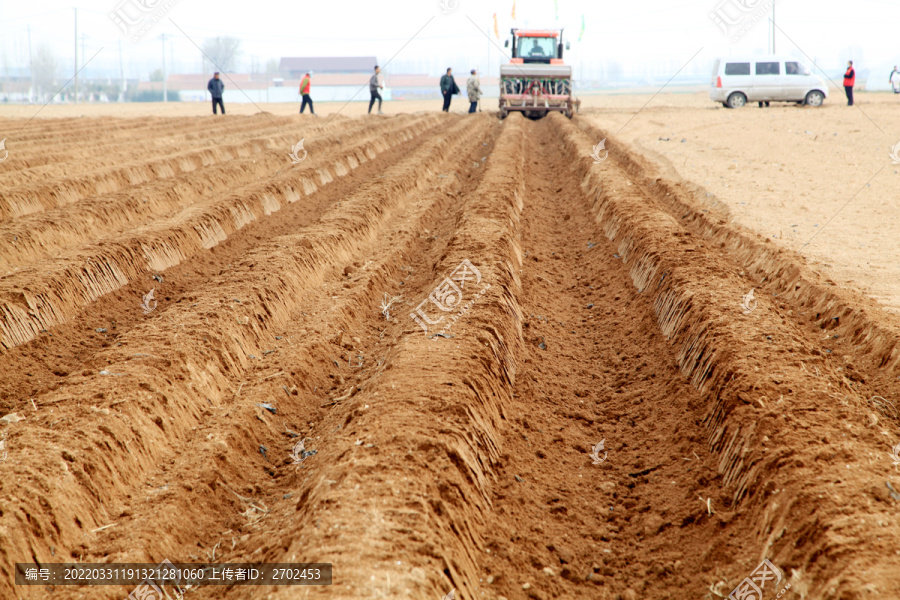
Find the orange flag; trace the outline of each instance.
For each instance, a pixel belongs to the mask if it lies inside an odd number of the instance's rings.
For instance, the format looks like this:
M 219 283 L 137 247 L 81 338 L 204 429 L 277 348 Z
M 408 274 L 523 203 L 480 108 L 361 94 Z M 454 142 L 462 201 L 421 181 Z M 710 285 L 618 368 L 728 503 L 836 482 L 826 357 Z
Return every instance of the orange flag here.
M 516 17 L 515 14 L 515 0 L 513 0 L 513 4 L 511 16 L 514 21 Z
M 498 26 L 497 15 L 495 12 L 493 16 L 494 24 L 494 28 L 495 36 L 498 40 L 499 38 L 499 33 Z

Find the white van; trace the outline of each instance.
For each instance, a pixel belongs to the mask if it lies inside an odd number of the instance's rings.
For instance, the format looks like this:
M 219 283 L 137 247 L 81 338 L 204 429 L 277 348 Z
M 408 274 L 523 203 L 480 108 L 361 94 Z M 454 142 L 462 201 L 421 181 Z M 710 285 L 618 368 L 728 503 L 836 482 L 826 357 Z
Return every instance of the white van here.
M 819 107 L 827 96 L 827 86 L 823 79 L 811 73 L 805 65 L 795 59 L 775 56 L 733 59 L 715 59 L 711 82 L 710 97 L 713 101 L 718 102 L 729 108 L 738 108 L 749 102 L 767 102 L 771 101 L 792 102 Z

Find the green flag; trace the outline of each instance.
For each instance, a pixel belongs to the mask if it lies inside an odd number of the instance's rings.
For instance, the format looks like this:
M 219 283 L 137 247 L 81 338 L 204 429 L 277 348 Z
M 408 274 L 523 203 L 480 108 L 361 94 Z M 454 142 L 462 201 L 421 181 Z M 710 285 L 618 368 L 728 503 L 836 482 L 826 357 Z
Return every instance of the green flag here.
M 581 41 L 585 30 L 585 19 L 584 15 L 582 15 L 581 24 L 581 28 L 579 36 L 579 41 Z

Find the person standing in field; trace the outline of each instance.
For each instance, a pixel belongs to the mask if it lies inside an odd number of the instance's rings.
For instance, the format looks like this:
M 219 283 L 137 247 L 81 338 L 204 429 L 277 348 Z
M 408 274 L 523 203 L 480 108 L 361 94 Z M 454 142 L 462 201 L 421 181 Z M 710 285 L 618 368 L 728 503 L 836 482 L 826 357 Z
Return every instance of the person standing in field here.
M 848 101 L 848 106 L 852 106 L 854 102 L 853 99 L 853 87 L 855 83 L 855 71 L 853 67 L 853 61 L 848 61 L 848 66 L 844 76 L 843 83 Z
M 370 97 L 370 101 L 368 109 L 368 114 L 370 114 L 376 99 L 378 102 L 378 114 L 383 114 L 382 109 L 382 98 L 377 89 L 383 89 L 383 86 L 379 84 L 378 77 L 381 69 L 376 65 L 374 68 L 374 73 L 371 77 L 369 83 Z
M 896 66 L 895 66 L 889 77 L 889 81 L 892 85 L 893 91 L 896 94 L 900 93 L 900 72 Z
M 299 92 L 302 96 L 302 101 L 300 111 L 302 115 L 308 103 L 312 115 L 315 115 L 312 101 L 310 95 L 311 79 L 312 71 L 306 73 L 300 84 Z
M 217 103 L 221 110 L 223 116 L 225 113 L 224 105 L 222 100 L 224 88 L 224 84 L 219 77 L 219 72 L 215 72 L 213 78 L 209 80 L 207 88 L 212 97 L 212 104 L 213 114 L 217 114 Z
M 482 94 L 480 87 L 480 82 L 477 76 L 477 71 L 473 68 L 470 73 L 470 77 L 467 81 L 467 93 L 470 104 L 469 113 L 475 113 L 478 101 Z
M 440 80 L 440 86 L 443 97 L 443 112 L 449 112 L 450 102 L 451 104 L 452 95 L 459 93 L 459 89 L 452 76 L 452 69 L 448 68 L 445 75 L 442 76 Z

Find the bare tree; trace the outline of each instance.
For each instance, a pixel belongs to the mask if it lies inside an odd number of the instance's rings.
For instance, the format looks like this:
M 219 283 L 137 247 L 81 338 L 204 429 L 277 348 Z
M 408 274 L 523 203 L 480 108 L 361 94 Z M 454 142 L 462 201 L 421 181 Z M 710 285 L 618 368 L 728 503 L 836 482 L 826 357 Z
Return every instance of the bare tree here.
M 48 95 L 54 94 L 57 90 L 57 75 L 59 68 L 58 59 L 47 44 L 40 44 L 34 53 L 32 64 L 32 72 L 36 96 L 41 99 Z
M 218 37 L 205 40 L 203 44 L 204 62 L 204 66 L 209 70 L 213 70 L 220 71 L 224 73 L 233 71 L 240 53 L 240 39 L 233 37 L 228 36 L 224 37 Z M 212 69 L 207 68 L 211 65 Z

